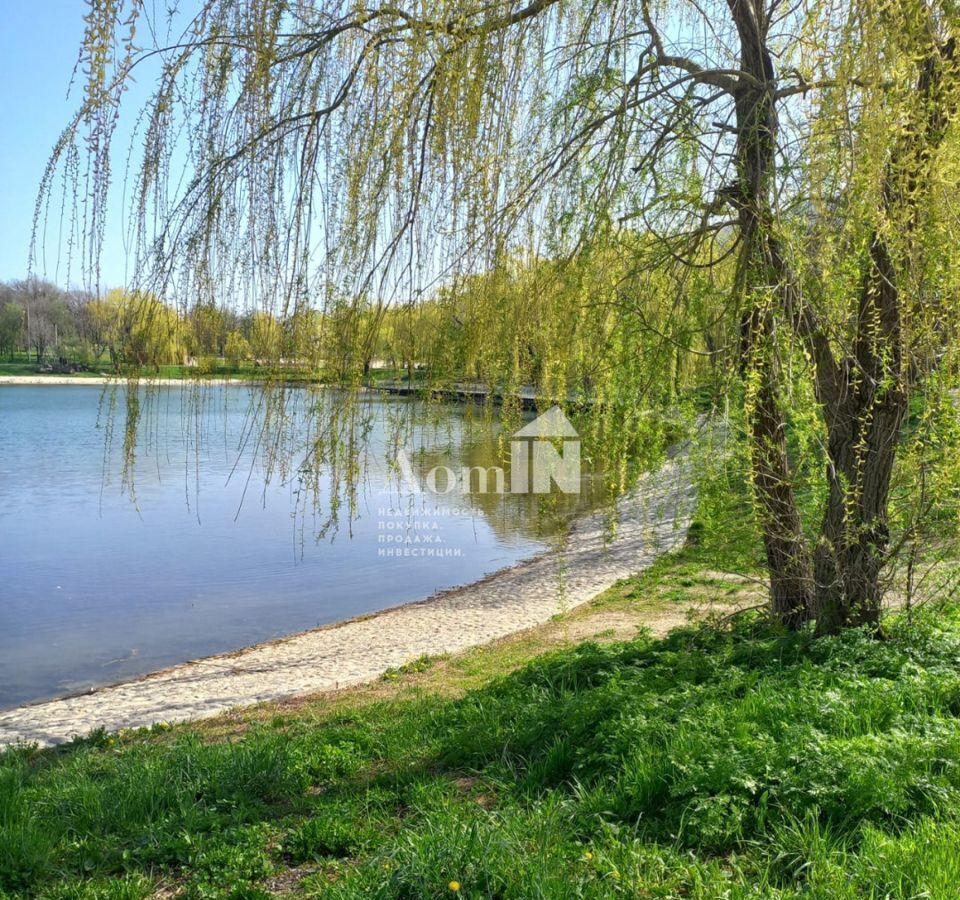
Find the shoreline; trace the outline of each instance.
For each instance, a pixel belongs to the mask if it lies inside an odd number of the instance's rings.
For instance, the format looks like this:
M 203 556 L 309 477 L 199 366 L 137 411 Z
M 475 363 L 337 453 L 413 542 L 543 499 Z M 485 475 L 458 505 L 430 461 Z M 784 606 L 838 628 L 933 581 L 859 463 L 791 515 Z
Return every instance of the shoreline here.
M 86 386 L 126 386 L 131 379 L 120 376 L 101 375 L 95 376 L 43 375 L 0 375 L 0 386 L 71 386 L 75 385 Z M 243 385 L 255 385 L 264 383 L 260 380 L 241 378 L 162 378 L 138 377 L 135 382 L 148 386 L 193 386 L 199 384 L 215 386 Z
M 233 651 L 184 663 L 131 680 L 66 697 L 33 703 L 0 712 L 0 747 L 21 742 L 50 746 L 103 727 L 106 731 L 207 718 L 237 707 L 340 689 L 371 681 L 415 658 L 460 652 L 543 623 L 590 600 L 622 578 L 645 569 L 661 555 L 683 545 L 695 500 L 688 446 L 658 469 L 643 475 L 633 493 L 619 502 L 616 533 L 610 537 L 607 514 L 597 513 L 575 520 L 561 550 L 549 550 L 467 585 L 441 591 L 426 598 Z

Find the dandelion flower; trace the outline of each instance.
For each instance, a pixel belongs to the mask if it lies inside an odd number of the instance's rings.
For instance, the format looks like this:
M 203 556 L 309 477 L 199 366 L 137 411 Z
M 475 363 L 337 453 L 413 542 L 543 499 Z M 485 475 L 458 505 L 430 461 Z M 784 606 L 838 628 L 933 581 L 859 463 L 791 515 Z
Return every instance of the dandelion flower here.
M 455 892 L 459 891 L 461 886 L 459 882 L 455 880 L 449 881 L 448 887 L 450 891 Z

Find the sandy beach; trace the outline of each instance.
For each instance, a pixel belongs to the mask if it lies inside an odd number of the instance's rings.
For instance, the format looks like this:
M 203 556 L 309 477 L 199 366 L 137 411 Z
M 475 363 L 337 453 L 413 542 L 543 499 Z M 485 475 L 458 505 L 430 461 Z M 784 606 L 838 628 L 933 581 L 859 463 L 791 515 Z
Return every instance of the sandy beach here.
M 623 578 L 647 567 L 659 556 L 683 544 L 695 501 L 690 455 L 684 449 L 657 470 L 644 476 L 633 493 L 618 502 L 618 525 L 611 536 L 607 518 L 599 513 L 576 521 L 564 546 L 493 574 L 473 584 L 439 593 L 425 600 L 224 654 L 196 660 L 131 681 L 67 698 L 33 704 L 0 713 L 0 746 L 22 741 L 52 746 L 101 727 L 107 731 L 208 717 L 239 706 L 340 688 L 375 679 L 388 669 L 425 655 L 456 653 L 542 623 L 589 600 Z

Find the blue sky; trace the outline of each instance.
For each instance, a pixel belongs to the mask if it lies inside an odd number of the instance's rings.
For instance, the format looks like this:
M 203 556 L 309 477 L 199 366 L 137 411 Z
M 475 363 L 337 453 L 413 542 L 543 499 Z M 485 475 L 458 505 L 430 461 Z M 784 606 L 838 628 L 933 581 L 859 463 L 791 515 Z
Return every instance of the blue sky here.
M 65 124 L 77 107 L 83 86 L 77 84 L 68 100 L 67 91 L 82 39 L 87 4 L 82 0 L 45 0 L 41 3 L 27 3 L 20 0 L 0 0 L 0 120 L 3 124 L 0 143 L 0 282 L 26 275 L 32 220 L 37 191 L 47 158 Z M 121 245 L 119 222 L 112 223 L 104 253 L 104 283 L 117 286 L 123 282 L 125 256 Z M 37 272 L 67 287 L 65 259 L 57 260 L 56 246 L 48 245 L 45 268 L 39 261 Z M 80 284 L 80 274 L 75 262 L 70 281 Z

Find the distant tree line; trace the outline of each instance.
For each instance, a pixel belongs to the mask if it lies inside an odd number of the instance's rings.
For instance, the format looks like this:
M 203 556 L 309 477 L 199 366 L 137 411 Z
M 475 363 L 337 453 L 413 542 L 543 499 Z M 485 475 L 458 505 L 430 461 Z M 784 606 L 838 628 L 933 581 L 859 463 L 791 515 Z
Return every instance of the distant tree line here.
M 376 353 L 388 351 L 382 341 L 359 353 L 345 349 L 356 336 L 368 329 L 372 336 L 371 315 L 364 304 L 337 304 L 330 314 L 312 312 L 287 321 L 262 311 L 241 312 L 215 303 L 196 303 L 185 310 L 148 293 L 113 289 L 99 296 L 83 290 L 65 290 L 46 280 L 31 278 L 0 283 L 0 356 L 12 360 L 25 355 L 38 367 L 67 368 L 86 367 L 121 372 L 170 365 L 204 366 L 217 359 L 238 366 L 248 363 L 284 361 L 318 368 L 324 359 L 344 374 L 358 367 L 367 371 Z
M 496 268 L 448 282 L 418 302 L 387 306 L 369 297 L 340 295 L 330 290 L 286 317 L 258 310 L 239 311 L 224 302 L 166 303 L 150 293 L 112 289 L 99 296 L 80 290 L 63 290 L 47 280 L 29 279 L 0 283 L 0 354 L 10 359 L 26 354 L 35 366 L 70 369 L 77 366 L 120 373 L 174 365 L 195 367 L 200 375 L 214 366 L 286 366 L 341 383 L 358 383 L 375 367 L 390 368 L 408 378 L 457 379 L 532 385 L 548 396 L 593 396 L 599 380 L 597 347 L 615 344 L 628 316 L 620 306 L 624 298 L 644 298 L 629 330 L 638 333 L 643 322 L 666 327 L 679 286 L 668 277 L 639 279 L 620 249 L 593 253 L 565 264 L 529 254 L 504 259 Z M 638 355 L 635 337 L 624 349 L 620 370 L 633 369 L 638 392 L 651 364 L 670 370 L 666 394 L 703 382 L 716 365 L 716 355 L 690 356 L 686 349 L 701 350 L 730 341 L 708 317 L 694 315 L 686 333 L 668 355 L 653 341 Z M 688 296 L 710 291 L 689 278 L 683 288 Z M 611 283 L 618 287 L 608 303 L 597 302 Z M 711 370 L 697 360 L 712 359 Z
M 0 282 L 0 357 L 10 360 L 25 358 L 36 367 L 58 370 L 93 369 L 122 373 L 176 365 L 195 367 L 201 372 L 213 365 L 291 366 L 348 384 L 364 377 L 375 366 L 393 368 L 412 378 L 428 367 L 435 373 L 457 377 L 486 375 L 493 371 L 488 362 L 490 344 L 506 346 L 496 338 L 499 323 L 484 312 L 478 298 L 498 290 L 502 295 L 501 308 L 516 307 L 525 282 L 519 275 L 491 274 L 475 276 L 462 292 L 444 289 L 422 302 L 388 309 L 367 297 L 328 296 L 285 317 L 258 310 L 242 311 L 214 302 L 187 304 L 165 302 L 150 293 L 112 289 L 99 296 L 87 291 L 62 289 L 50 281 L 36 278 Z M 524 378 L 533 378 L 541 365 L 532 344 Z

